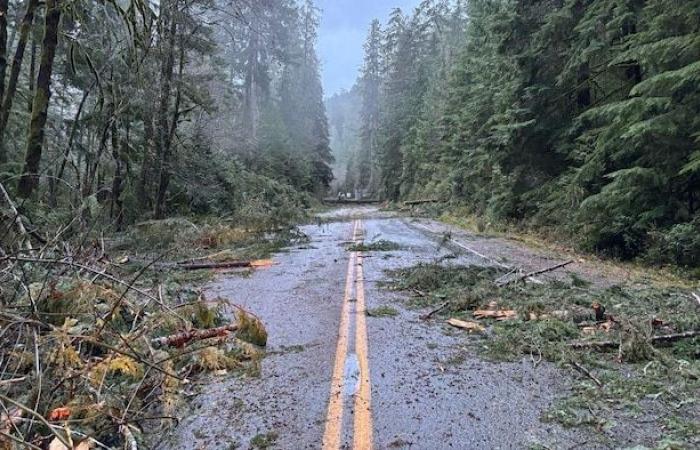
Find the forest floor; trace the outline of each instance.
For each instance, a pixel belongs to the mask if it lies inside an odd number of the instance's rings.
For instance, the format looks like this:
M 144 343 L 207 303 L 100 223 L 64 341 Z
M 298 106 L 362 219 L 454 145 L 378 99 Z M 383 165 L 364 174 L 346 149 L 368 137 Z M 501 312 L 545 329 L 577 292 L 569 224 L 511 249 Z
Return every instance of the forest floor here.
M 648 271 L 599 261 L 503 238 L 471 233 L 435 220 L 409 217 L 371 207 L 338 208 L 320 214 L 315 223 L 298 227 L 305 239 L 297 239 L 273 256 L 273 265 L 253 271 L 215 274 L 205 287 L 207 297 L 220 297 L 257 314 L 268 330 L 267 352 L 257 371 L 205 377 L 190 387 L 192 398 L 180 415 L 183 421 L 156 446 L 161 449 L 302 448 L 407 448 L 424 449 L 471 448 L 696 448 L 700 443 L 698 396 L 700 392 L 700 339 L 681 336 L 685 332 L 700 329 L 700 303 L 688 284 Z M 528 278 L 523 275 L 562 264 L 567 266 Z M 667 342 L 654 341 L 654 336 L 670 336 Z

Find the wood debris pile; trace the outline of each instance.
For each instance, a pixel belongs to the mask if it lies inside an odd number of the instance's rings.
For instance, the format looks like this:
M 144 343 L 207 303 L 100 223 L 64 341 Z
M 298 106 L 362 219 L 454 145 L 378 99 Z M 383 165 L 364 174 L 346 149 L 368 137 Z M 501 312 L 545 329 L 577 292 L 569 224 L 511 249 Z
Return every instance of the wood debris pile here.
M 203 372 L 242 369 L 258 364 L 267 336 L 262 323 L 253 315 L 241 309 L 229 310 L 229 303 L 220 299 L 208 300 L 202 295 L 176 300 L 163 291 L 122 279 L 106 257 L 92 252 L 68 256 L 53 251 L 17 252 L 0 258 L 2 304 L 0 314 L 0 449 L 28 448 L 73 449 L 102 448 L 137 448 L 147 441 L 146 437 L 178 422 L 177 411 L 184 393 L 194 377 Z

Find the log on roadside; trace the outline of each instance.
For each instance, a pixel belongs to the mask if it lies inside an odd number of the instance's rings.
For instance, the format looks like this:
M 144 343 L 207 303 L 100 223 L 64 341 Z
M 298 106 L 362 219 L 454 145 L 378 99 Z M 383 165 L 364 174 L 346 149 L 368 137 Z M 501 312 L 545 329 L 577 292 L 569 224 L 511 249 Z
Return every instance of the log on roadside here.
M 218 262 L 186 263 L 178 263 L 176 266 L 184 270 L 220 269 L 229 268 L 247 268 L 267 266 L 272 264 L 272 262 L 267 260 L 238 260 L 234 261 Z
M 191 342 L 218 337 L 224 337 L 233 332 L 238 331 L 239 325 L 237 324 L 231 324 L 220 327 L 207 329 L 196 329 L 180 332 L 172 335 L 155 338 L 151 340 L 151 344 L 155 347 L 175 347 L 182 348 Z
M 403 201 L 404 205 L 409 206 L 422 204 L 431 203 L 435 203 L 439 202 L 439 199 L 436 199 L 433 198 L 429 199 L 423 199 L 413 200 Z

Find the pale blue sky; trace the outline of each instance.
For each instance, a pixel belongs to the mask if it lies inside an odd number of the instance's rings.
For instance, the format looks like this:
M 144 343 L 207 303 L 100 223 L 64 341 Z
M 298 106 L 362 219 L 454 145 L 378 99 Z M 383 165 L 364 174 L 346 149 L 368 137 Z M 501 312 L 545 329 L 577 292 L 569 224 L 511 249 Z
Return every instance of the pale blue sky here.
M 370 23 L 375 17 L 385 24 L 391 10 L 395 7 L 400 7 L 405 12 L 412 12 L 421 0 L 316 0 L 317 6 L 323 10 L 320 30 L 318 47 L 323 69 L 323 79 L 325 95 L 330 96 L 342 89 L 350 89 L 356 79 L 363 57 L 363 46 Z

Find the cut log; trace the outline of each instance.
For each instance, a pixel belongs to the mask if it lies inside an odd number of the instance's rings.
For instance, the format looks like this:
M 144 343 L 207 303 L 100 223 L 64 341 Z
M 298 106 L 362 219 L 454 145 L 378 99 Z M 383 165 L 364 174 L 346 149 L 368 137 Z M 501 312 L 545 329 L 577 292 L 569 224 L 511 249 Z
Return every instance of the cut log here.
M 182 332 L 167 336 L 155 338 L 151 340 L 151 344 L 155 347 L 174 347 L 181 348 L 193 341 L 197 341 L 217 337 L 224 337 L 233 332 L 237 331 L 240 325 L 236 324 L 230 324 L 225 326 L 208 329 L 196 329 Z
M 447 320 L 446 322 L 453 327 L 462 329 L 472 332 L 482 333 L 486 330 L 484 326 L 476 322 L 470 321 L 465 321 L 454 318 Z
M 408 206 L 415 205 L 430 203 L 435 203 L 439 202 L 439 199 L 420 199 L 416 200 L 412 200 L 404 201 L 404 205 Z
M 487 310 L 476 310 L 473 312 L 473 316 L 478 319 L 489 318 L 495 319 L 499 321 L 517 319 L 517 312 L 514 310 L 499 310 L 489 309 Z
M 214 262 L 209 262 L 186 264 L 178 263 L 178 267 L 185 270 L 221 269 L 228 268 L 241 268 L 264 267 L 272 265 L 272 260 L 254 260 L 252 261 L 238 261 Z
M 686 332 L 655 336 L 651 337 L 650 342 L 653 344 L 660 344 L 676 342 L 680 340 L 692 338 L 700 336 L 700 330 L 691 330 Z M 589 342 L 573 342 L 569 344 L 570 347 L 576 349 L 597 348 L 602 349 L 619 347 L 620 343 L 619 341 L 593 341 Z

